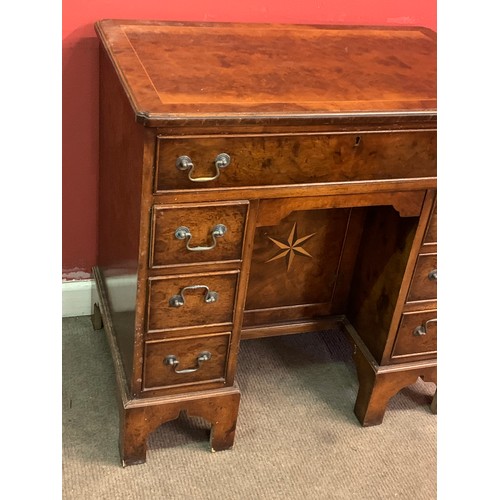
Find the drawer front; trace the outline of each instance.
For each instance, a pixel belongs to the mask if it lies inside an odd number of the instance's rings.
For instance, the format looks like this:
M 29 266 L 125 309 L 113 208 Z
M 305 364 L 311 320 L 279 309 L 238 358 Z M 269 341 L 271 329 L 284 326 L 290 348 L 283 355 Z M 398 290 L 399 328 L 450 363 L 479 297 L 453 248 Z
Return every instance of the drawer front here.
M 404 357 L 427 354 L 428 355 L 436 355 L 437 347 L 437 310 L 423 312 L 411 313 L 403 313 L 392 355 L 393 358 Z
M 195 275 L 189 275 L 153 278 L 149 278 L 149 295 L 148 332 L 157 332 L 172 329 L 182 329 L 210 325 L 232 324 L 234 304 L 238 275 L 237 271 L 223 274 Z
M 150 268 L 159 268 L 173 265 L 234 260 L 241 260 L 242 246 L 245 223 L 248 207 L 248 202 L 231 204 L 208 204 L 200 206 L 168 206 L 158 205 L 153 208 L 152 219 L 152 230 L 150 261 Z
M 189 189 L 248 186 L 283 185 L 306 183 L 343 182 L 364 180 L 436 177 L 436 131 L 414 131 L 409 132 L 368 132 L 333 134 L 283 136 L 279 135 L 173 138 L 159 136 L 157 145 L 156 191 L 166 191 L 174 189 Z
M 410 302 L 414 301 L 429 300 L 437 299 L 437 254 L 421 254 L 418 257 L 407 300 Z
M 230 333 L 195 337 L 155 342 L 146 342 L 145 349 L 145 357 L 143 383 L 143 390 L 163 388 L 184 384 L 190 384 L 216 382 L 224 383 L 225 377 Z

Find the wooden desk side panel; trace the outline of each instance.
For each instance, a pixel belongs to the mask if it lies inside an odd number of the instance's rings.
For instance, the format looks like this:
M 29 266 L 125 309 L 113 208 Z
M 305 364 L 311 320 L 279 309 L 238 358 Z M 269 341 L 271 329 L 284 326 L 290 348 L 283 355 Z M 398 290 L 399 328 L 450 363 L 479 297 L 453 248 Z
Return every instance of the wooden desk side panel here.
M 364 233 L 362 237 L 354 274 L 348 308 L 348 318 L 378 363 L 381 363 L 398 297 L 418 222 L 418 217 L 402 217 L 391 207 L 378 207 L 374 209 L 369 209 L 366 216 Z
M 103 276 L 110 307 L 113 324 L 127 379 L 130 382 L 132 376 L 133 364 L 136 311 L 137 277 L 139 258 L 142 177 L 143 173 L 144 127 L 135 123 L 135 116 L 108 56 L 101 46 L 100 51 L 100 105 L 99 142 L 100 159 L 99 188 L 98 265 Z

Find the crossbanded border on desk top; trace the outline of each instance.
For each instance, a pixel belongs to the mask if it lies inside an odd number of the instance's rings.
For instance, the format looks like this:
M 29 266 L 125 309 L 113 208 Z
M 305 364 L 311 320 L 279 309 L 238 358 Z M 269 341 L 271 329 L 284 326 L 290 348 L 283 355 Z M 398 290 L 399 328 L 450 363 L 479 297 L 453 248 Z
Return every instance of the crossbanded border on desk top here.
M 149 115 L 183 115 L 266 113 L 270 114 L 319 112 L 323 113 L 368 112 L 415 112 L 436 109 L 436 64 L 429 65 L 429 60 L 436 61 L 435 33 L 424 28 L 398 30 L 393 27 L 346 27 L 205 23 L 171 23 L 132 21 L 103 21 L 100 26 L 122 74 L 129 75 L 124 83 L 137 110 Z

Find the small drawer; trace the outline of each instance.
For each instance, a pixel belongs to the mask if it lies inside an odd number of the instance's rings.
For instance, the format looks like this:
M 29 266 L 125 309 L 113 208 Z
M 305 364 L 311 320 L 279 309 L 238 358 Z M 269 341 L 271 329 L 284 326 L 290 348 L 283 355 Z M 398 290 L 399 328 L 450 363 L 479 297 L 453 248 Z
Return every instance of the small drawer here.
M 149 303 L 148 322 L 147 332 L 151 333 L 164 331 L 170 329 L 180 330 L 189 328 L 213 325 L 230 325 L 233 320 L 233 310 L 238 276 L 238 272 L 226 272 L 228 273 L 187 275 L 167 277 L 159 277 L 149 278 L 148 286 L 149 290 L 148 299 Z
M 152 230 L 150 250 L 150 268 L 158 268 L 186 264 L 241 260 L 243 237 L 248 206 L 248 202 L 229 203 L 214 203 L 201 205 L 185 205 L 179 206 L 159 205 L 153 206 L 152 219 Z
M 408 302 L 437 299 L 437 254 L 422 254 L 418 256 L 407 300 Z
M 437 310 L 409 313 L 403 313 L 392 354 L 392 358 L 413 356 L 426 354 L 429 355 L 435 355 L 437 350 Z
M 159 136 L 157 140 L 155 191 L 253 186 L 290 185 L 314 183 L 413 178 L 436 176 L 436 131 L 418 131 L 338 133 L 309 135 L 269 135 L 247 136 L 197 137 L 186 138 Z
M 203 336 L 163 341 L 151 341 L 145 343 L 145 357 L 143 381 L 143 390 L 165 388 L 178 385 L 217 382 L 224 383 L 225 377 L 230 333 Z

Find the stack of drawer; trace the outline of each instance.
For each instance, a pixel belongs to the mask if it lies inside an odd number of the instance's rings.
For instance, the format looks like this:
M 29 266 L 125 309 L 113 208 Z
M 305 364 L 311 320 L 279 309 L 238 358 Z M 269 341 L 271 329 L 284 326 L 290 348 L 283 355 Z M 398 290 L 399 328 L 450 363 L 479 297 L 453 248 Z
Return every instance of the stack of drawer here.
M 218 388 L 226 385 L 228 360 L 232 341 L 236 294 L 242 259 L 243 238 L 248 209 L 248 202 L 218 202 L 205 204 L 154 205 L 152 209 L 143 376 L 143 391 L 160 395 L 186 391 Z
M 437 354 L 437 209 L 435 205 L 418 257 L 407 297 L 392 354 L 391 360 L 395 362 L 403 362 L 415 360 L 435 358 Z

